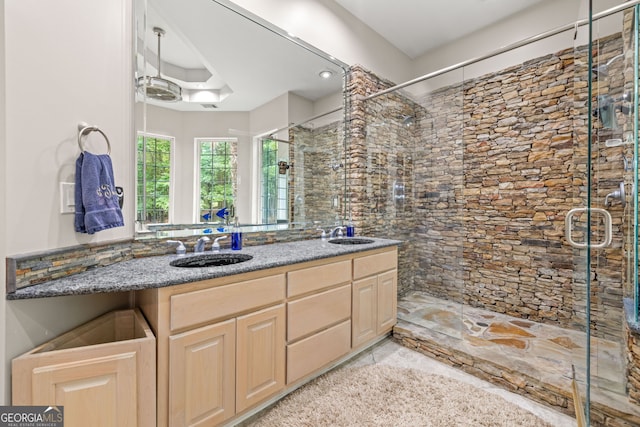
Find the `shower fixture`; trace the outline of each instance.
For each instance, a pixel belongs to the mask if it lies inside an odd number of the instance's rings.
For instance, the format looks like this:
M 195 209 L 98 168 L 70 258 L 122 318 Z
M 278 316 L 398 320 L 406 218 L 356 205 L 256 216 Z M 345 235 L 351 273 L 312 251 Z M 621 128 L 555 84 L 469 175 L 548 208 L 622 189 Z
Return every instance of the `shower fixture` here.
M 402 115 L 399 117 L 403 120 L 402 121 L 403 126 L 408 127 L 412 126 L 415 122 L 415 117 L 411 115 Z
M 605 207 L 609 207 L 611 204 L 610 198 L 613 199 L 618 199 L 621 201 L 623 209 L 626 205 L 626 200 L 625 187 L 624 182 L 620 182 L 619 187 L 619 189 L 612 192 L 606 195 L 604 203 Z
M 157 74 L 155 77 L 151 76 L 142 76 L 137 79 L 137 88 L 139 92 L 149 98 L 167 102 L 174 102 L 182 99 L 182 88 L 177 84 L 161 77 L 161 38 L 165 33 L 164 29 L 154 26 L 153 31 L 157 36 Z
M 286 161 L 281 160 L 281 161 L 278 162 L 278 166 L 279 174 L 286 174 L 287 170 L 291 168 L 293 165 L 294 164 L 290 164 Z
M 615 56 L 603 65 L 600 65 L 592 68 L 592 71 L 594 75 L 594 77 L 602 76 L 603 77 L 607 77 L 608 75 L 608 66 L 616 60 L 620 58 L 624 57 L 625 53 L 622 53 L 616 56 Z
M 620 96 L 616 97 L 607 94 L 597 96 L 597 107 L 593 110 L 592 115 L 600 119 L 604 128 L 613 129 L 615 130 L 619 128 L 618 119 L 616 115 L 618 112 L 626 116 L 628 116 L 632 114 L 634 110 L 632 105 L 630 105 L 632 98 L 632 92 L 623 92 Z

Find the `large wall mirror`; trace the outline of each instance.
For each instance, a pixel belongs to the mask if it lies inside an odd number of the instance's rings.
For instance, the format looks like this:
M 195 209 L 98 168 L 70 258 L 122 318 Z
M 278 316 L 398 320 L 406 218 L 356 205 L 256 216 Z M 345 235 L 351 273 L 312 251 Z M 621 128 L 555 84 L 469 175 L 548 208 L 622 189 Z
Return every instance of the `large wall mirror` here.
M 345 171 L 345 80 L 347 65 L 296 39 L 225 0 L 136 0 L 136 107 L 137 153 L 136 230 L 139 236 L 159 230 L 194 230 L 199 234 L 203 228 L 219 232 L 236 218 L 240 225 L 248 227 L 266 226 L 284 228 L 317 224 L 332 224 L 344 217 Z

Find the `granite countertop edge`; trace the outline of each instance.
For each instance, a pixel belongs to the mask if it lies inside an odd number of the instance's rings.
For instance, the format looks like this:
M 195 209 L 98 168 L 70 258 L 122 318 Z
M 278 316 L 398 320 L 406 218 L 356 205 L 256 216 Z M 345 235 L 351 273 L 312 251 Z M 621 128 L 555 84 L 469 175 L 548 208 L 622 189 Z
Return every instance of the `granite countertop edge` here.
M 239 251 L 222 250 L 227 253 L 231 252 L 252 255 L 253 259 L 241 263 L 219 267 L 183 268 L 169 266 L 171 261 L 180 257 L 188 257 L 200 254 L 174 255 L 166 255 L 138 258 L 91 270 L 19 289 L 6 295 L 6 300 L 18 300 L 77 295 L 124 292 L 178 285 L 198 281 L 228 276 L 262 270 L 377 249 L 402 244 L 399 240 L 365 237 L 374 241 L 373 243 L 357 245 L 343 245 L 333 244 L 319 239 L 246 247 Z

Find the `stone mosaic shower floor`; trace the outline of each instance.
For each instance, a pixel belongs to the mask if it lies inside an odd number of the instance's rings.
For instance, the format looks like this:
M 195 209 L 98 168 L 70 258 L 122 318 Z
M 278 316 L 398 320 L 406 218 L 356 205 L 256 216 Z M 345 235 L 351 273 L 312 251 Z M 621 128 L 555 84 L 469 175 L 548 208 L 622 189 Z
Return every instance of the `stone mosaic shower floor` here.
M 432 297 L 420 292 L 412 292 L 398 302 L 399 326 L 411 329 L 414 334 L 425 334 L 441 343 L 445 347 L 453 348 L 470 356 L 495 362 L 512 371 L 526 373 L 547 383 L 564 388 L 571 377 L 572 363 L 576 370 L 576 377 L 584 390 L 586 355 L 586 337 L 584 333 L 521 319 Z M 626 406 L 625 385 L 625 368 L 622 344 L 592 337 L 591 351 L 592 357 L 592 398 L 599 398 Z

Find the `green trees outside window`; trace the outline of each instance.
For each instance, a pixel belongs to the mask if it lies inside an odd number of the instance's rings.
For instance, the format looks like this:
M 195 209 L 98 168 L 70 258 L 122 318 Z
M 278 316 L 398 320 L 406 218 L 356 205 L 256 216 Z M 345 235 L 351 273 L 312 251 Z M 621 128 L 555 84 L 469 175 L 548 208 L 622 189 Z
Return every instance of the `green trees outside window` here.
M 171 154 L 172 138 L 139 134 L 137 140 L 137 169 L 136 220 L 147 223 L 170 223 L 169 213 L 171 165 Z
M 235 139 L 211 138 L 213 139 L 197 139 L 199 156 L 199 217 L 198 222 L 216 222 L 221 220 L 215 213 L 225 207 L 232 212 L 235 205 L 236 191 L 236 170 L 237 148 Z

